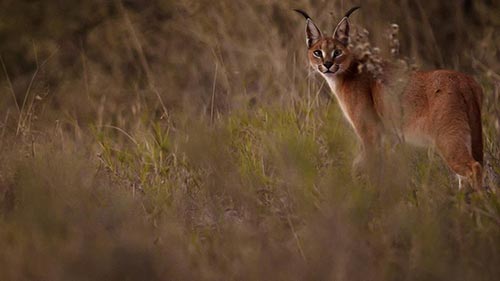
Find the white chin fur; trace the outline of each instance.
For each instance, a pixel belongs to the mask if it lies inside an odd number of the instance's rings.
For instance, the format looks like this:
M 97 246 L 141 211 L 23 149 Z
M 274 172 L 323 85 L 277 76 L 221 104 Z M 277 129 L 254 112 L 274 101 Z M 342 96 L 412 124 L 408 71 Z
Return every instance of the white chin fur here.
M 333 75 L 338 74 L 341 70 L 340 66 L 330 68 L 330 72 L 326 72 L 329 71 L 322 65 L 318 67 L 318 70 L 321 74 L 326 75 Z

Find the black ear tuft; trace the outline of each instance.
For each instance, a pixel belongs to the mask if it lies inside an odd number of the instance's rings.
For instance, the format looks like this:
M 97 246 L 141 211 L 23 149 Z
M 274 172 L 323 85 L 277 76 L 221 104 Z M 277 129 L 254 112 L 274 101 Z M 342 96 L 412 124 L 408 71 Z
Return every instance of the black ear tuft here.
M 298 9 L 295 9 L 293 10 L 305 17 L 305 19 L 310 19 L 310 17 L 307 13 L 302 10 Z
M 360 6 L 356 6 L 347 11 L 344 17 L 348 18 L 353 12 L 361 8 Z

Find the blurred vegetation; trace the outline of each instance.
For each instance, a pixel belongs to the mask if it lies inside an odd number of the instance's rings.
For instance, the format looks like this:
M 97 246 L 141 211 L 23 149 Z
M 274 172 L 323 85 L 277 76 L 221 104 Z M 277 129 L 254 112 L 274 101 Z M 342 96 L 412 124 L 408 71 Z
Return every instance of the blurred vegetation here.
M 355 138 L 321 78 L 310 73 L 305 56 L 304 21 L 290 9 L 305 8 L 320 27 L 333 29 L 341 14 L 356 3 L 348 1 L 257 1 L 125 0 L 119 1 L 3 0 L 0 9 L 0 280 L 496 280 L 500 274 L 500 192 L 484 196 L 473 194 L 469 205 L 441 160 L 433 152 L 406 147 L 388 148 L 378 183 L 356 182 L 351 178 L 351 163 L 357 152 Z M 496 1 L 388 1 L 366 0 L 351 22 L 369 29 L 373 44 L 387 47 L 386 29 L 394 22 L 400 26 L 401 53 L 425 69 L 446 68 L 472 74 L 486 90 L 483 111 L 487 181 L 494 191 L 498 189 L 500 166 L 500 4 Z

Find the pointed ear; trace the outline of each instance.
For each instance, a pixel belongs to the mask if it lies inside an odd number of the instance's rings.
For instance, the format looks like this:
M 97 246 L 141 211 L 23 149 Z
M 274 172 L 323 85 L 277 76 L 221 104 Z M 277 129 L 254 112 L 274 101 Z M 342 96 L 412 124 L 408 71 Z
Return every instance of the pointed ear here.
M 350 25 L 347 17 L 344 17 L 339 23 L 335 29 L 333 33 L 333 38 L 337 40 L 343 44 L 345 46 L 349 45 L 348 44 L 349 38 L 349 33 Z
M 317 42 L 322 38 L 322 34 L 318 27 L 315 25 L 311 19 L 307 19 L 306 22 L 306 42 L 308 47 L 310 47 Z
M 355 6 L 348 10 L 333 32 L 333 38 L 337 40 L 343 44 L 345 46 L 349 45 L 348 44 L 349 38 L 349 33 L 350 25 L 348 19 L 349 17 L 352 13 L 360 8 L 359 6 Z
M 301 10 L 297 9 L 295 9 L 295 11 L 303 16 L 306 20 L 306 42 L 308 47 L 310 47 L 322 38 L 322 34 L 318 27 L 314 24 L 312 20 L 307 13 Z

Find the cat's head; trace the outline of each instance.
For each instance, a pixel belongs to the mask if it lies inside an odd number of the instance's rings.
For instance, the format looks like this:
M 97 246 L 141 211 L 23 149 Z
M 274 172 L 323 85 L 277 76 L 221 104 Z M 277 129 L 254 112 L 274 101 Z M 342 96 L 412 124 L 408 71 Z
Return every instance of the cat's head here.
M 360 7 L 354 7 L 348 11 L 335 28 L 331 36 L 325 36 L 308 15 L 304 11 L 298 10 L 294 10 L 306 17 L 306 42 L 308 49 L 308 58 L 312 67 L 326 77 L 332 77 L 341 74 L 347 70 L 348 70 L 354 58 L 348 47 L 349 41 L 349 32 L 350 26 L 348 18 L 350 14 Z

